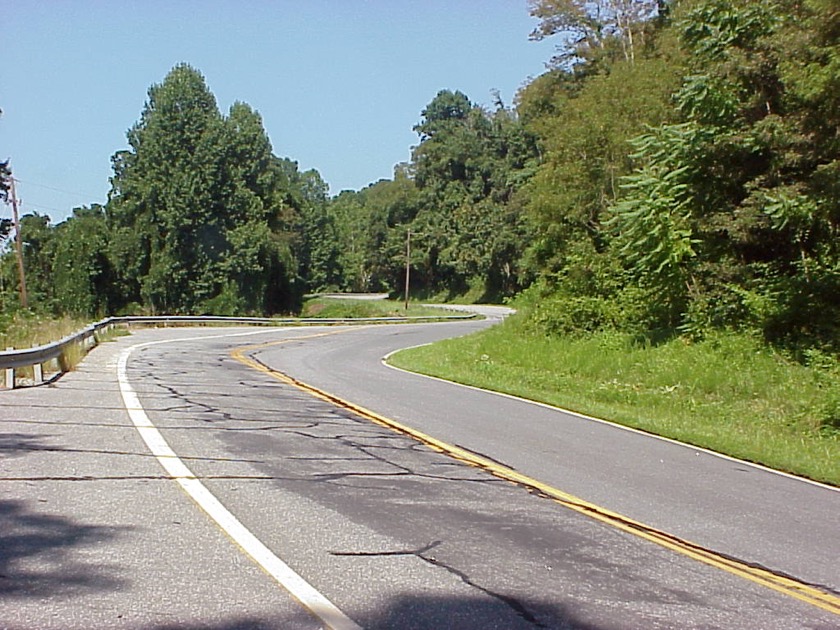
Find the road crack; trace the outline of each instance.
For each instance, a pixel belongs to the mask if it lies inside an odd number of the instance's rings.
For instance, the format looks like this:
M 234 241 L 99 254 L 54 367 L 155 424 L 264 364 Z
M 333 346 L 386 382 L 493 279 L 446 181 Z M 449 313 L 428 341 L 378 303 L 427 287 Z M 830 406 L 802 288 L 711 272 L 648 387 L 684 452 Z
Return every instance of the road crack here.
M 467 573 L 445 563 L 428 553 L 443 544 L 443 541 L 434 541 L 425 546 L 415 550 L 408 549 L 385 551 L 361 551 L 349 552 L 331 551 L 329 555 L 343 557 L 378 557 L 413 556 L 431 565 L 444 570 L 461 580 L 464 584 L 481 592 L 488 596 L 505 604 L 518 616 L 538 629 L 547 627 L 520 601 L 515 597 L 494 591 L 479 584 L 470 578 Z

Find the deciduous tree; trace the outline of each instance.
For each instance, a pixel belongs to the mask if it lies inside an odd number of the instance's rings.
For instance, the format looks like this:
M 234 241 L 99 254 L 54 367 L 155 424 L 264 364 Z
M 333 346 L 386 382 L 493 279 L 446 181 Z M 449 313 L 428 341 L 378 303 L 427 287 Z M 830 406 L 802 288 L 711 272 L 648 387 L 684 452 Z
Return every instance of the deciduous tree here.
M 624 61 L 634 62 L 638 50 L 643 44 L 648 22 L 662 11 L 665 3 L 660 0 L 529 0 L 530 14 L 541 21 L 531 34 L 532 39 L 538 40 L 555 35 L 565 36 L 565 41 L 558 48 L 558 55 L 552 60 L 556 65 L 567 68 L 579 61 L 595 61 L 613 55 L 610 50 L 618 50 Z
M 299 197 L 292 192 L 297 171 L 287 172 L 283 163 L 274 157 L 259 114 L 244 103 L 235 102 L 226 118 L 221 115 L 201 73 L 184 63 L 175 67 L 159 85 L 153 85 L 140 119 L 128 133 L 130 149 L 113 156 L 114 173 L 107 211 L 111 230 L 111 255 L 125 303 L 136 302 L 155 312 L 193 313 L 213 311 L 223 315 L 245 312 L 265 313 L 293 307 L 295 301 L 297 264 L 293 249 L 296 238 L 291 232 L 298 228 Z

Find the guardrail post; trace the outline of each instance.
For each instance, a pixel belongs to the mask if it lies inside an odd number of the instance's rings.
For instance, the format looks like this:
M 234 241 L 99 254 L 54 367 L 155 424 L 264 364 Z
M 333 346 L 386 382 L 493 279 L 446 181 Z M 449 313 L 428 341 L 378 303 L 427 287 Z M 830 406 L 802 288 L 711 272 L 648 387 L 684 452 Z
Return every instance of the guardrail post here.
M 7 389 L 14 389 L 15 385 L 15 371 L 13 367 L 5 369 L 5 384 Z M 12 347 L 7 347 L 6 350 L 11 351 L 15 349 Z
M 62 374 L 66 373 L 70 370 L 70 365 L 66 355 L 63 351 L 57 358 L 59 370 Z
M 42 383 L 44 379 L 43 378 L 43 367 L 41 363 L 38 363 L 33 366 L 34 375 L 34 379 L 35 383 Z

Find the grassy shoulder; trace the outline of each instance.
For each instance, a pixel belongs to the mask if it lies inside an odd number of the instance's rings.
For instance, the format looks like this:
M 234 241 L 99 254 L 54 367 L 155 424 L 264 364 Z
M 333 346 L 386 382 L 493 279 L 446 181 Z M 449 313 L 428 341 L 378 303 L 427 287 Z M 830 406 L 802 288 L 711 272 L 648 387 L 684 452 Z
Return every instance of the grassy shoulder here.
M 40 315 L 24 311 L 11 314 L 0 314 L 0 348 L 26 349 L 43 345 L 58 341 L 86 327 L 90 322 L 69 317 L 58 318 Z M 84 356 L 84 352 L 80 347 L 72 346 L 65 350 L 63 357 L 63 364 L 66 369 L 74 369 Z M 19 378 L 31 378 L 33 374 L 33 367 L 29 366 L 15 370 Z
M 308 318 L 360 318 L 383 317 L 430 317 L 451 315 L 451 313 L 442 308 L 430 307 L 410 303 L 407 311 L 404 302 L 392 300 L 316 297 L 306 301 L 302 307 L 301 317 Z
M 658 346 L 637 346 L 628 336 L 609 332 L 578 339 L 549 338 L 529 333 L 515 317 L 504 324 L 470 336 L 396 353 L 390 362 L 399 367 L 555 405 L 835 485 L 840 485 L 840 373 L 835 362 L 809 368 L 789 361 L 750 337 L 728 333 L 696 344 L 677 339 Z
M 57 341 L 89 325 L 90 321 L 66 317 L 57 318 L 24 312 L 18 312 L 14 314 L 0 314 L 0 348 L 5 349 L 11 347 L 17 349 L 24 349 L 42 345 Z

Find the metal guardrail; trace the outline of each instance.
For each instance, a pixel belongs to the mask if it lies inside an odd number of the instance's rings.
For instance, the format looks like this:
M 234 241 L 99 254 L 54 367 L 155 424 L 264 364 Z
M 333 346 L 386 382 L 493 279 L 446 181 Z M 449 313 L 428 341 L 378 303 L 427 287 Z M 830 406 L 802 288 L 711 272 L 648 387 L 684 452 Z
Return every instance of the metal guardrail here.
M 198 316 L 150 316 L 110 317 L 90 325 L 56 342 L 27 349 L 0 351 L 0 369 L 5 369 L 5 382 L 7 390 L 15 387 L 15 369 L 33 366 L 36 382 L 43 382 L 43 365 L 57 360 L 60 374 L 68 370 L 64 358 L 67 348 L 76 345 L 86 350 L 98 344 L 96 334 L 119 325 L 212 325 L 246 325 L 269 326 L 357 324 L 366 323 L 405 323 L 427 321 L 472 319 L 476 317 L 475 313 L 459 315 L 385 317 L 361 318 L 273 318 Z

